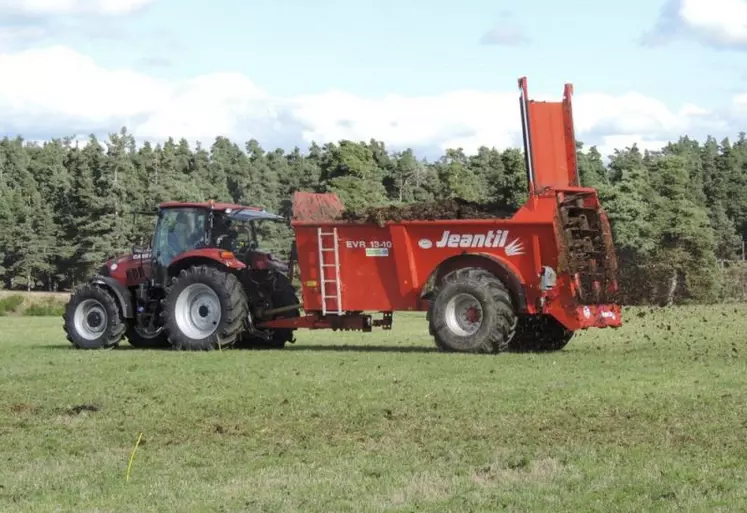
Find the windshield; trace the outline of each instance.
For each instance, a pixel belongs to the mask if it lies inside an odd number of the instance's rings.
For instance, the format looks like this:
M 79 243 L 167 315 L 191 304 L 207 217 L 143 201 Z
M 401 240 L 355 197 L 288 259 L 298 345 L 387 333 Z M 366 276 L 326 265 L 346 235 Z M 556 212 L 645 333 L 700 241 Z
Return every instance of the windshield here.
M 186 251 L 196 249 L 203 241 L 206 230 L 207 210 L 198 208 L 170 208 L 163 210 L 160 217 L 158 230 L 155 235 L 154 246 L 158 261 L 162 265 L 167 266 L 177 256 Z

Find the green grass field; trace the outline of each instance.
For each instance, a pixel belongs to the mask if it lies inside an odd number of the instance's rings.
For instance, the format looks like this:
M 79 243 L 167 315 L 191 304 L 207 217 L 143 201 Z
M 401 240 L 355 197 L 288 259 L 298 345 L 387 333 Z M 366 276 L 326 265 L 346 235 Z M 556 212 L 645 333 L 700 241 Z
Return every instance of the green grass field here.
M 282 351 L 227 351 L 201 354 L 132 349 L 125 343 L 117 350 L 90 352 L 71 350 L 64 338 L 59 317 L 0 316 L 0 432 L 2 439 L 0 474 L 0 512 L 372 512 L 385 511 L 476 512 L 744 511 L 747 507 L 747 367 L 747 305 L 721 307 L 627 310 L 624 329 L 584 332 L 559 354 L 472 356 L 435 353 L 421 315 L 395 315 L 393 331 L 369 333 L 299 332 L 297 343 Z M 143 436 L 126 483 L 125 474 L 134 444 L 140 432 Z

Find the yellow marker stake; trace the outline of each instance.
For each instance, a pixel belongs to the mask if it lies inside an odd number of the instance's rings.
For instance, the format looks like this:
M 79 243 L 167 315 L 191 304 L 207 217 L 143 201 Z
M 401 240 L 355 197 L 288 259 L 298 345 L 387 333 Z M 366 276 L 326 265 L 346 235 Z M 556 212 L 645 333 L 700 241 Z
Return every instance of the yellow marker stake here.
M 141 431 L 131 454 L 126 473 L 126 482 L 128 482 L 129 481 L 130 471 L 134 458 L 137 448 L 141 440 L 142 436 L 142 432 Z

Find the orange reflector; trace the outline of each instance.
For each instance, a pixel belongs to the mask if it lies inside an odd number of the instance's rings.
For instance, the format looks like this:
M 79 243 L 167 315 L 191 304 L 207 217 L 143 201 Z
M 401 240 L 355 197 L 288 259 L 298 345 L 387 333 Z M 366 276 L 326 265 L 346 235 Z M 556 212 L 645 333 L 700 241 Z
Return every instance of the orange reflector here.
M 235 258 L 235 256 L 233 252 L 229 251 L 223 251 L 221 252 L 220 253 L 220 257 L 224 259 L 231 259 Z

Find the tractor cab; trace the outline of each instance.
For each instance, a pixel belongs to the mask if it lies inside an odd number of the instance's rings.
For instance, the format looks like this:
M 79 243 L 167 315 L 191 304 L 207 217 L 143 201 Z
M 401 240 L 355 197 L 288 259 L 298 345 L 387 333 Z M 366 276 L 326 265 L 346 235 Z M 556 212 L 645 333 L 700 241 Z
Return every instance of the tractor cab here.
M 183 207 L 160 208 L 159 214 L 152 244 L 153 256 L 157 265 L 166 268 L 181 254 L 203 247 L 209 247 L 209 230 L 208 219 L 209 209 L 204 207 L 187 206 Z
M 285 221 L 285 217 L 254 207 L 209 202 L 211 203 L 168 203 L 160 205 L 156 227 L 152 242 L 152 260 L 157 268 L 156 275 L 160 275 L 159 270 L 165 270 L 189 257 L 214 258 L 221 260 L 230 260 L 234 258 L 247 267 L 256 268 L 272 267 L 281 270 L 288 267 L 283 263 L 277 260 L 270 254 L 260 250 L 257 235 L 257 222 L 267 220 L 279 222 Z M 166 278 L 170 273 L 164 273 L 161 277 Z

